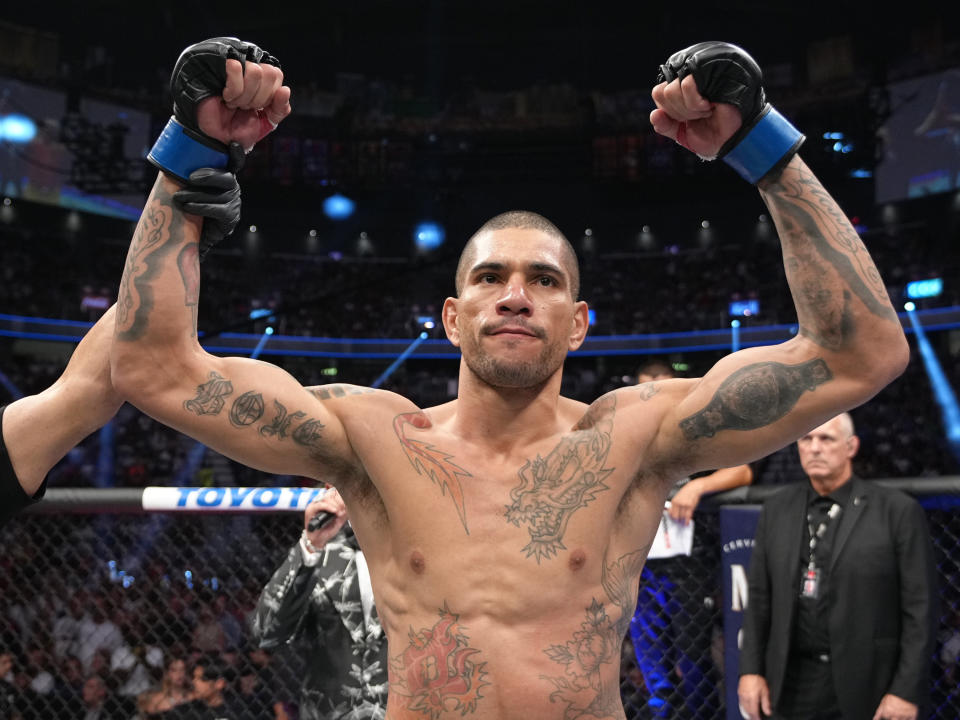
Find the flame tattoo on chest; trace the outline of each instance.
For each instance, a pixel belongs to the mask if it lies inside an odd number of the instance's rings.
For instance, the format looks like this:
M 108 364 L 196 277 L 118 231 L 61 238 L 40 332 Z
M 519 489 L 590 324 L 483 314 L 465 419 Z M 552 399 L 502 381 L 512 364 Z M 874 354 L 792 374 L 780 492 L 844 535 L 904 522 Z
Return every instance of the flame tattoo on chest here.
M 429 429 L 432 425 L 428 417 L 422 411 L 398 414 L 393 421 L 394 430 L 400 440 L 402 449 L 413 467 L 419 475 L 425 475 L 440 487 L 442 494 L 450 494 L 466 532 L 469 535 L 465 511 L 463 490 L 459 479 L 472 475 L 451 461 L 452 454 L 438 449 L 431 444 L 408 436 L 407 432 L 410 427 L 419 430 Z
M 616 400 L 614 395 L 608 394 L 595 401 L 574 429 L 544 458 L 539 455 L 519 470 L 521 484 L 510 491 L 512 503 L 506 507 L 506 520 L 518 527 L 526 526 L 531 540 L 523 549 L 529 557 L 534 557 L 539 565 L 543 558 L 550 558 L 566 548 L 562 540 L 572 514 L 578 509 L 584 507 L 602 491 L 610 488 L 602 482 L 615 470 L 604 466 L 611 444 L 611 437 Z

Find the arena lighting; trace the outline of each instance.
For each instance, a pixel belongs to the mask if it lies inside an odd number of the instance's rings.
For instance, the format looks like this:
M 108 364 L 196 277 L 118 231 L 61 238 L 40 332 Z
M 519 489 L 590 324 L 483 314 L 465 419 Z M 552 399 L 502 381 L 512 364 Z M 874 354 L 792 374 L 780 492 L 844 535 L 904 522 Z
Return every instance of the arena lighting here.
M 379 388 L 389 377 L 414 351 L 422 342 L 428 338 L 428 333 L 423 331 L 419 335 L 391 364 L 370 386 L 372 388 Z
M 0 115 L 0 141 L 5 141 L 16 144 L 26 144 L 33 140 L 37 133 L 37 127 L 33 120 L 25 116 L 17 114 Z
M 737 352 L 740 348 L 740 321 L 735 319 L 730 322 L 731 328 L 731 352 Z
M 445 231 L 443 227 L 437 223 L 428 221 L 418 224 L 414 231 L 414 237 L 416 246 L 419 250 L 424 251 L 434 250 L 441 246 L 445 239 Z
M 259 308 L 250 311 L 249 315 L 249 319 L 254 320 L 271 316 L 273 312 L 269 309 L 263 308 Z
M 939 296 L 942 292 L 943 288 L 943 282 L 942 278 L 933 278 L 924 280 L 909 282 L 906 287 L 906 292 L 908 298 L 917 299 Z
M 728 316 L 740 316 L 747 317 L 754 316 L 759 314 L 759 300 L 755 299 L 749 299 L 747 300 L 738 300 L 730 301 L 728 311 Z
M 326 216 L 333 220 L 343 220 L 349 218 L 353 213 L 355 209 L 355 205 L 354 201 L 339 193 L 337 193 L 326 198 L 323 202 L 323 211 Z
M 253 359 L 257 359 L 260 355 L 269 338 L 274 332 L 273 328 L 268 326 L 264 332 L 250 356 Z
M 13 381 L 0 370 L 0 383 L 9 393 L 13 400 L 17 400 L 23 397 L 23 394 Z
M 923 360 L 924 366 L 930 381 L 935 399 L 941 411 L 941 415 L 948 443 L 955 457 L 960 461 L 960 408 L 956 395 L 947 378 L 916 314 L 914 302 L 907 302 L 904 307 L 907 311 L 910 322 L 916 336 L 917 346 Z

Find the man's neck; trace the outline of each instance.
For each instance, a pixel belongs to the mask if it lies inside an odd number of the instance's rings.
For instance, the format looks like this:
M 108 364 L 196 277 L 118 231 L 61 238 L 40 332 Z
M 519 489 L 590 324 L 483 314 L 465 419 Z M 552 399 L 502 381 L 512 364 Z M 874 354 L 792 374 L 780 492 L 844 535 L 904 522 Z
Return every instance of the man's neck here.
M 555 434 L 557 427 L 561 375 L 559 371 L 542 384 L 531 388 L 496 388 L 484 382 L 467 370 L 461 372 L 458 398 L 450 427 L 452 432 L 466 440 L 476 440 L 508 452 L 510 448 L 528 444 L 540 438 Z
M 852 476 L 852 469 L 847 469 L 835 476 L 815 478 L 811 477 L 809 479 L 814 490 L 821 496 L 825 496 L 835 491 L 849 481 Z

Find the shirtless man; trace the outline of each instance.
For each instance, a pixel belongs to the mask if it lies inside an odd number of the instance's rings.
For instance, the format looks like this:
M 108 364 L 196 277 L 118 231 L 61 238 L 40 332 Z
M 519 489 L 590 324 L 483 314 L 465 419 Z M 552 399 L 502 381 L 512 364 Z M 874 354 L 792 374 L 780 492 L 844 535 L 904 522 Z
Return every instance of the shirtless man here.
M 232 458 L 271 473 L 309 476 L 333 483 L 344 497 L 371 571 L 374 593 L 388 639 L 390 663 L 388 718 L 624 718 L 619 689 L 619 651 L 636 603 L 639 575 L 672 484 L 695 471 L 741 464 L 770 453 L 844 409 L 861 404 L 900 374 L 908 361 L 908 346 L 875 267 L 844 215 L 795 152 L 801 136 L 777 114 L 765 115 L 758 68 L 739 48 L 713 43 L 679 52 L 664 67 L 665 80 L 654 88 L 654 128 L 705 158 L 715 156 L 744 123 L 757 126 L 743 139 L 737 134 L 727 161 L 758 185 L 779 230 L 801 331 L 781 345 L 746 349 L 725 357 L 702 379 L 679 379 L 618 389 L 587 405 L 559 396 L 564 357 L 582 344 L 587 330 L 587 303 L 578 300 L 578 270 L 574 252 L 555 226 L 534 214 L 512 213 L 493 218 L 468 241 L 456 272 L 457 297 L 444 300 L 442 319 L 447 336 L 462 352 L 457 400 L 424 410 L 394 393 L 345 385 L 306 389 L 284 371 L 265 362 L 208 355 L 197 342 L 195 309 L 199 287 L 196 220 L 177 211 L 169 199 L 179 183 L 160 173 L 130 247 L 121 289 L 111 363 L 115 388 L 140 409 Z M 230 41 L 206 76 L 210 97 L 192 96 L 195 115 L 181 107 L 178 117 L 194 124 L 193 136 L 238 141 L 248 148 L 291 110 L 276 61 L 245 44 Z M 166 171 L 193 180 L 189 166 Z M 705 100 L 697 89 L 737 104 Z M 189 59 L 174 71 L 191 74 Z

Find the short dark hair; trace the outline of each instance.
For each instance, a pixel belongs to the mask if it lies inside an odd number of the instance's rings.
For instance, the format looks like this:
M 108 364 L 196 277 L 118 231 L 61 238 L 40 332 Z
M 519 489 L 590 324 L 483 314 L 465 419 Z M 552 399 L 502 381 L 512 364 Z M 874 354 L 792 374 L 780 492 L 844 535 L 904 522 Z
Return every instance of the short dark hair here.
M 214 655 L 205 655 L 198 658 L 194 664 L 194 668 L 201 668 L 204 679 L 212 681 L 222 678 L 227 678 L 229 673 L 227 666 L 220 658 Z
M 476 239 L 485 233 L 503 229 L 531 229 L 540 231 L 561 241 L 562 252 L 570 274 L 570 291 L 574 300 L 578 299 L 580 287 L 579 264 L 575 250 L 570 242 L 555 224 L 540 214 L 530 211 L 515 210 L 499 214 L 486 222 L 469 238 L 460 255 L 455 276 L 456 291 L 458 296 L 462 293 L 466 280 L 466 276 L 473 258 Z
M 672 378 L 677 375 L 672 365 L 667 361 L 659 359 L 650 359 L 640 365 L 636 372 L 637 377 L 644 374 L 655 377 L 660 376 L 666 376 Z

